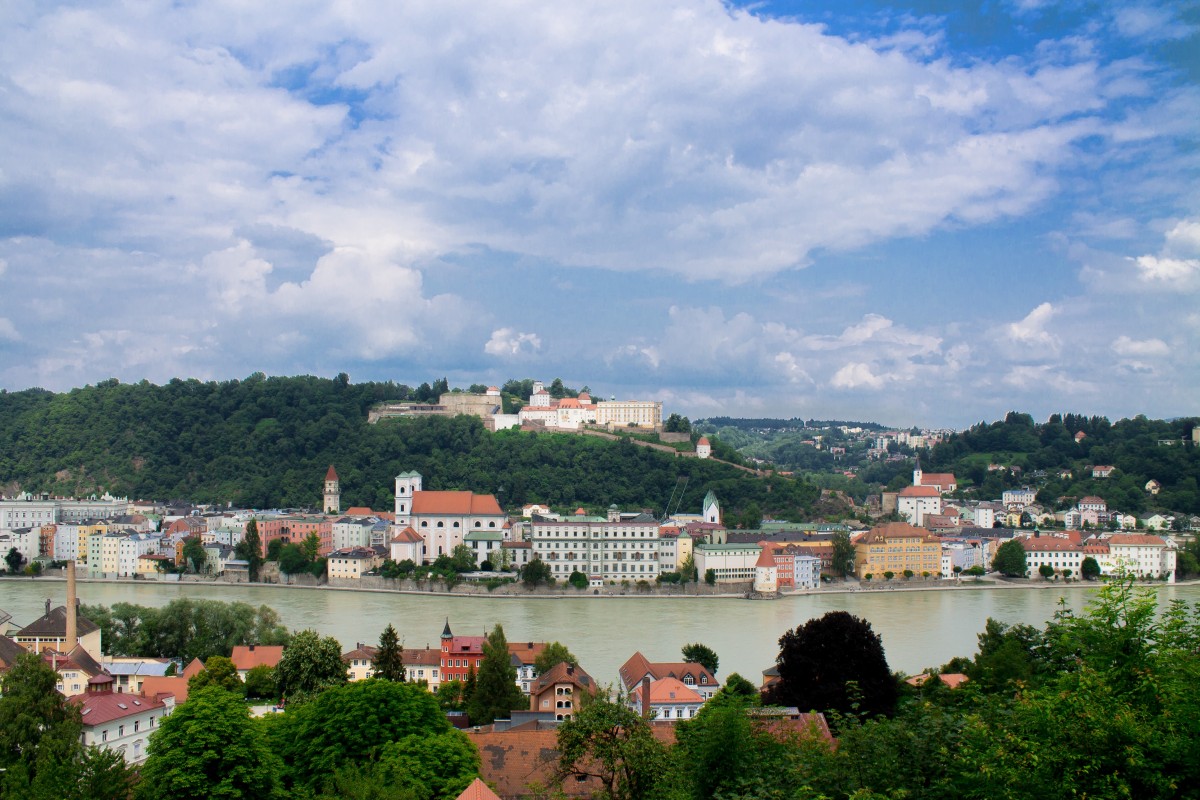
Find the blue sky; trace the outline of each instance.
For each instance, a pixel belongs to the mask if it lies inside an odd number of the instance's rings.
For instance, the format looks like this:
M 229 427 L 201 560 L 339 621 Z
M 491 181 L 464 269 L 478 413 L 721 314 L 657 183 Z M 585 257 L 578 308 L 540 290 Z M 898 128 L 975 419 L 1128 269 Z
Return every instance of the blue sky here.
M 1200 361 L 1200 4 L 1048 2 L 621 2 L 553 4 L 501 1 L 489 3 L 295 2 L 284 7 L 226 2 L 10 3 L 0 8 L 0 387 L 64 390 L 112 377 L 125 381 L 310 374 L 417 383 L 446 375 L 454 385 L 556 375 L 607 396 L 653 398 L 688 416 L 817 416 L 957 427 L 1019 411 L 1171 416 L 1198 413 Z

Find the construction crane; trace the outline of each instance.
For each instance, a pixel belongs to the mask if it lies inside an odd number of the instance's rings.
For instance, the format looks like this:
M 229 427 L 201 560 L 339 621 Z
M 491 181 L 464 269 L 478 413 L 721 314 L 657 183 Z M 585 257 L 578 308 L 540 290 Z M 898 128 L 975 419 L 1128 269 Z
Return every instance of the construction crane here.
M 677 512 L 685 494 L 689 477 L 684 475 L 683 477 L 678 478 L 669 500 L 665 508 L 663 521 L 670 518 L 672 514 Z M 672 502 L 676 506 L 672 512 Z M 682 482 L 682 489 L 680 485 Z

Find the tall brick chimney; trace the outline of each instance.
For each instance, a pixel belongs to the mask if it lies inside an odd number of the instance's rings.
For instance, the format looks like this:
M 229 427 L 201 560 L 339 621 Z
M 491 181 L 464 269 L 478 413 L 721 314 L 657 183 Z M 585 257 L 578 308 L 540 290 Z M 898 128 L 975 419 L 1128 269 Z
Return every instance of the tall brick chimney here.
M 641 683 L 641 711 L 642 715 L 645 719 L 649 719 L 651 715 L 651 707 L 650 694 L 651 680 L 649 676 L 644 676 Z
M 77 629 L 77 600 L 76 577 L 76 566 L 74 560 L 68 560 L 67 565 L 67 591 L 66 614 L 66 625 L 64 651 L 69 654 L 78 644 Z

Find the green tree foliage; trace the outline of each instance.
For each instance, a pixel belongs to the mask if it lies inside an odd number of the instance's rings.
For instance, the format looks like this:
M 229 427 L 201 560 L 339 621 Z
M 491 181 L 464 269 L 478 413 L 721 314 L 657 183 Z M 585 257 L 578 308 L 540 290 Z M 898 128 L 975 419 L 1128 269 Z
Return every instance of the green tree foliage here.
M 483 643 L 482 650 L 483 654 L 476 677 L 475 687 L 467 706 L 468 715 L 474 725 L 486 725 L 498 718 L 507 718 L 511 710 L 527 707 L 528 702 L 516 682 L 517 672 L 512 663 L 502 625 L 496 624 Z
M 205 669 L 189 679 L 188 684 L 189 695 L 207 686 L 216 686 L 240 695 L 245 694 L 245 687 L 233 662 L 227 657 L 218 655 L 209 657 L 205 663 Z
M 235 546 L 235 554 L 238 559 L 244 560 L 248 563 L 249 581 L 257 581 L 263 561 L 261 536 L 258 531 L 257 522 L 254 518 L 247 523 L 245 534 L 242 541 Z
M 19 574 L 25 561 L 24 557 L 16 547 L 11 547 L 4 559 L 7 566 L 7 571 L 11 574 Z
M 248 380 L 214 383 L 174 380 L 165 385 L 108 383 L 57 394 L 37 390 L 0 394 L 0 440 L 8 443 L 0 455 L 0 474 L 13 481 L 53 493 L 80 495 L 109 490 L 121 496 L 179 497 L 259 508 L 312 506 L 329 463 L 338 463 L 345 504 L 386 508 L 391 504 L 392 476 L 405 468 L 423 473 L 427 490 L 462 489 L 494 493 L 504 485 L 503 502 L 509 507 L 532 501 L 573 508 L 580 505 L 662 509 L 681 476 L 690 478 L 681 508 L 699 509 L 704 493 L 713 488 L 728 513 L 735 515 L 754 501 L 762 514 L 785 519 L 805 519 L 820 490 L 804 479 L 756 477 L 713 460 L 679 459 L 650 448 L 569 433 L 487 432 L 479 419 L 465 416 L 391 419 L 368 425 L 366 412 L 377 403 L 414 399 L 410 387 L 379 383 L 340 385 L 336 380 L 251 376 Z
M 295 543 L 288 543 L 283 545 L 279 553 L 279 570 L 288 575 L 297 575 L 311 571 L 313 563 L 308 557 L 303 547 Z
M 1054 568 L 1046 564 L 1040 564 L 1038 569 L 1039 573 L 1042 578 L 1051 578 L 1054 574 Z
M 258 665 L 248 670 L 244 684 L 245 696 L 250 699 L 266 699 L 275 697 L 275 680 L 274 669 L 267 665 Z
M 189 695 L 188 701 L 162 720 L 157 731 L 151 738 L 138 795 L 142 800 L 206 800 L 210 798 L 227 798 L 231 800 L 280 797 L 278 760 L 250 717 L 249 709 L 233 694 L 218 687 L 211 686 Z
M 288 710 L 271 728 L 269 734 L 273 747 L 283 757 L 289 784 L 302 789 L 320 790 L 326 780 L 341 768 L 352 765 L 367 766 L 379 760 L 386 744 L 405 741 L 407 737 L 422 737 L 442 735 L 450 732 L 450 726 L 432 694 L 417 685 L 374 679 L 328 688 L 310 702 Z
M 712 586 L 716 585 L 716 573 L 714 569 L 710 568 L 705 570 L 704 580 L 707 585 Z
M 1025 577 L 1027 570 L 1027 559 L 1025 550 L 1021 542 L 1016 539 L 1011 539 L 998 546 L 992 562 L 992 569 L 999 572 L 1007 577 Z
M 602 785 L 602 796 L 611 800 L 634 800 L 671 797 L 677 790 L 678 784 L 675 774 L 675 765 L 665 746 L 655 738 L 646 720 L 623 704 L 603 698 L 597 698 L 559 726 L 557 740 L 560 758 L 559 773 L 564 778 L 594 778 Z
M 577 589 L 582 590 L 588 588 L 589 582 L 587 575 L 575 569 L 568 578 L 568 583 Z
M 394 787 L 405 793 L 403 797 L 424 798 L 456 798 L 478 775 L 480 767 L 480 754 L 475 745 L 461 731 L 449 730 L 441 733 L 412 735 L 384 746 L 376 772 L 382 786 Z
M 718 670 L 719 658 L 716 652 L 709 647 L 701 643 L 690 643 L 682 647 L 682 657 L 685 662 L 700 664 L 715 676 Z
M 1087 556 L 1082 561 L 1080 567 L 1082 577 L 1086 580 L 1094 580 L 1100 576 L 1101 572 L 1100 566 L 1095 558 L 1091 556 Z
M 663 431 L 671 433 L 676 432 L 683 433 L 687 433 L 691 432 L 691 424 L 689 419 L 676 413 L 672 413 L 663 424 Z
M 187 571 L 197 573 L 204 572 L 206 563 L 206 552 L 200 539 L 198 536 L 191 536 L 184 540 L 182 552 Z
M 314 630 L 304 630 L 295 634 L 275 668 L 276 688 L 279 696 L 285 699 L 308 695 L 335 686 L 346 683 L 348 676 L 347 665 L 341 660 L 341 644 L 332 637 L 322 637 Z
M 535 659 L 534 668 L 539 675 L 544 674 L 559 663 L 567 663 L 573 666 L 578 666 L 578 659 L 571 653 L 567 647 L 559 642 L 555 641 L 548 644 Z
M 833 570 L 842 577 L 854 571 L 856 554 L 855 548 L 850 539 L 849 533 L 844 531 L 835 532 L 831 540 L 833 551 Z
M 520 575 L 522 581 L 527 588 L 532 588 L 542 585 L 553 585 L 554 580 L 550 567 L 538 558 L 534 558 L 521 568 Z
M 898 694 L 896 682 L 888 667 L 881 640 L 867 621 L 843 611 L 833 611 L 785 633 L 779 640 L 780 652 L 776 661 L 780 679 L 765 693 L 764 702 L 797 707 L 801 710 L 833 711 L 866 715 L 890 714 L 895 706 Z
M 71 763 L 78 756 L 81 727 L 78 709 L 65 703 L 63 698 L 56 690 L 57 675 L 38 655 L 22 654 L 0 682 L 0 766 L 6 770 L 0 777 L 3 797 L 48 796 L 56 789 L 69 789 L 70 779 L 56 775 L 61 765 Z
M 372 671 L 373 677 L 385 680 L 402 682 L 406 679 L 401 648 L 395 628 L 389 623 L 380 636 L 379 646 L 372 663 Z
M 265 605 L 257 607 L 245 603 L 186 598 L 178 598 L 159 609 L 126 603 L 116 603 L 110 608 L 102 606 L 82 606 L 81 615 L 100 626 L 105 652 L 112 655 L 163 658 L 181 658 L 186 664 L 196 657 L 205 660 L 214 655 L 230 656 L 234 646 L 255 644 L 286 645 L 290 636 L 275 610 Z

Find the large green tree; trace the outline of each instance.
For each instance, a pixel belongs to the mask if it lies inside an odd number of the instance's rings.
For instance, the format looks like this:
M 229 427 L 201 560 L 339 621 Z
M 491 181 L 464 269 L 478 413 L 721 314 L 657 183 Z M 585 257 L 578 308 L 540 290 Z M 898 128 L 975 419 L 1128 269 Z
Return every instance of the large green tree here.
M 204 664 L 205 669 L 190 678 L 188 684 L 189 695 L 206 686 L 214 685 L 237 694 L 244 694 L 245 688 L 236 667 L 230 659 L 224 656 L 210 656 Z
M 66 703 L 56 689 L 57 675 L 37 654 L 19 655 L 0 683 L 0 769 L 0 797 L 51 797 L 55 791 L 70 792 L 71 777 L 61 770 L 76 759 L 80 750 L 81 721 L 78 708 Z
M 209 686 L 192 695 L 171 714 L 163 719 L 156 733 L 151 737 L 138 794 L 142 800 L 207 800 L 212 797 L 233 800 L 281 797 L 278 759 L 250 716 L 249 708 L 234 694 L 215 686 Z
M 780 679 L 768 689 L 764 697 L 764 702 L 797 707 L 802 711 L 836 711 L 844 714 L 857 713 L 864 715 L 889 714 L 894 709 L 898 695 L 897 683 L 888 666 L 881 640 L 867 621 L 843 611 L 833 611 L 787 632 L 779 639 L 780 651 L 776 661 Z
M 584 706 L 570 719 L 562 722 L 558 728 L 559 774 L 562 780 L 595 780 L 601 787 L 599 794 L 609 800 L 640 800 L 644 798 L 665 798 L 676 796 L 680 786 L 676 770 L 678 762 L 671 758 L 666 746 L 655 738 L 647 721 L 623 703 L 614 702 L 606 698 L 598 698 Z
M 517 672 L 513 665 L 502 626 L 497 623 L 490 634 L 486 637 L 482 647 L 483 655 L 475 680 L 475 686 L 467 705 L 468 715 L 474 725 L 491 724 L 495 719 L 507 717 L 512 710 L 527 707 L 527 701 L 516 682 Z
M 372 673 L 374 677 L 392 681 L 405 681 L 405 674 L 402 653 L 395 628 L 389 623 L 380 636 L 379 646 L 372 663 Z
M 850 539 L 849 533 L 844 531 L 835 532 L 831 540 L 833 548 L 833 568 L 840 576 L 844 577 L 849 573 L 853 573 L 855 566 L 856 550 Z
M 260 569 L 263 563 L 262 544 L 261 537 L 259 533 L 256 519 L 252 519 L 247 523 L 244 537 L 235 548 L 235 554 L 238 558 L 246 561 L 248 565 L 249 581 L 258 581 Z
M 998 546 L 992 562 L 992 569 L 999 572 L 1007 577 L 1025 577 L 1027 570 L 1027 558 L 1025 549 L 1019 539 L 1011 539 Z
M 286 712 L 281 720 L 274 720 L 270 732 L 271 741 L 286 763 L 289 780 L 296 787 L 319 790 L 328 778 L 341 768 L 352 765 L 367 766 L 380 759 L 385 745 L 411 737 L 437 736 L 450 732 L 450 726 L 433 696 L 424 688 L 410 684 L 376 679 L 369 679 L 327 689 L 310 702 Z
M 578 666 L 578 659 L 571 653 L 567 647 L 557 640 L 548 644 L 534 660 L 534 668 L 539 675 L 547 672 L 556 665 L 560 663 L 568 663 L 574 666 Z
M 701 643 L 691 643 L 683 646 L 682 651 L 683 661 L 700 664 L 715 676 L 719 666 L 719 657 L 713 649 Z
M 295 633 L 275 669 L 276 687 L 279 696 L 286 700 L 297 695 L 305 696 L 333 686 L 344 684 L 348 679 L 348 667 L 342 660 L 340 643 L 332 637 L 322 637 L 315 631 L 308 629 Z

